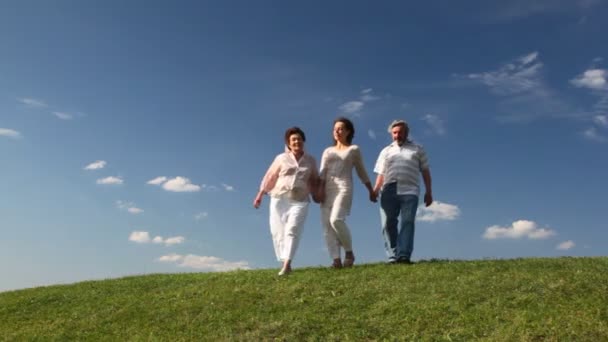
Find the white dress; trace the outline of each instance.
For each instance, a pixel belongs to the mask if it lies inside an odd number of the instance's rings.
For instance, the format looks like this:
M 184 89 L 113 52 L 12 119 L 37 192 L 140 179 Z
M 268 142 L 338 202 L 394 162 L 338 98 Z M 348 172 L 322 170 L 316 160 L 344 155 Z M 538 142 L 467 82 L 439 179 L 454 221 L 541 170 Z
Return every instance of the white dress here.
M 325 185 L 325 200 L 321 205 L 321 213 L 323 228 L 328 250 L 332 259 L 336 259 L 340 257 L 340 246 L 346 251 L 352 251 L 352 240 L 349 228 L 345 222 L 346 217 L 350 214 L 352 204 L 353 192 L 353 181 L 352 170 L 355 169 L 360 180 L 364 184 L 370 181 L 364 166 L 362 156 L 358 146 L 351 145 L 345 149 L 340 150 L 333 146 L 325 149 L 322 156 L 321 163 L 320 176 Z

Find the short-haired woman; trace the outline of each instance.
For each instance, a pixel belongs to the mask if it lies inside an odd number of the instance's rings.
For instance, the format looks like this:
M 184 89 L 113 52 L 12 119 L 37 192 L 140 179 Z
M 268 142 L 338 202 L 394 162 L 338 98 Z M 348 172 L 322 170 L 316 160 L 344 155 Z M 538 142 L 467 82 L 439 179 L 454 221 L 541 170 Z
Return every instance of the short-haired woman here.
M 305 134 L 299 127 L 293 127 L 286 130 L 285 137 L 286 152 L 277 155 L 261 182 L 260 189 L 253 202 L 255 209 L 260 207 L 264 194 L 270 194 L 269 214 L 270 228 L 276 257 L 283 264 L 278 276 L 288 275 L 292 270 L 291 264 L 297 249 L 302 230 L 307 214 L 311 193 L 314 200 L 318 201 L 316 196 L 319 179 L 315 159 L 303 150 L 306 139 Z

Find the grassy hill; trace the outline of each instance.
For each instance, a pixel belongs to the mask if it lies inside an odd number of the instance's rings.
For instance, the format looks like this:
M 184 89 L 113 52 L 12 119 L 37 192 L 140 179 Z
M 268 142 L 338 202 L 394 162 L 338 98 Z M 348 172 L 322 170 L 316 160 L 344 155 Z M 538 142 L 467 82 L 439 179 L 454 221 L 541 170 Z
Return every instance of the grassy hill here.
M 322 268 L 299 268 L 290 277 L 278 278 L 275 270 L 238 271 L 225 273 L 207 273 L 150 275 L 38 288 L 0 293 L 0 340 L 183 340 L 426 340 L 463 341 L 476 340 L 501 341 L 608 341 L 608 257 L 594 258 L 558 258 L 468 261 L 431 261 L 408 265 L 367 264 L 341 270 Z

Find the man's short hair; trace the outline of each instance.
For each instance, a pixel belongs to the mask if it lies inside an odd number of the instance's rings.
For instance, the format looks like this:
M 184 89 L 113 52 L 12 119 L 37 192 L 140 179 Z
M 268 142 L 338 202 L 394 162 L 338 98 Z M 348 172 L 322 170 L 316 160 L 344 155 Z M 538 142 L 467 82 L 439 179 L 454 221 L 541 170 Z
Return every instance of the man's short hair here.
M 388 130 L 389 133 L 392 133 L 392 129 L 396 126 L 403 126 L 407 129 L 409 130 L 409 128 L 408 123 L 404 120 L 393 120 L 390 125 L 389 125 L 387 130 Z

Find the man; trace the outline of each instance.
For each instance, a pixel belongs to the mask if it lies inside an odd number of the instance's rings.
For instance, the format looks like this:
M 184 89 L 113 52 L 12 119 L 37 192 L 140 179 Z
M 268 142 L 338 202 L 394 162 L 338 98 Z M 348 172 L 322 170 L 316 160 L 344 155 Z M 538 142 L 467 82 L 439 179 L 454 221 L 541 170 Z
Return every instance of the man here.
M 420 172 L 424 181 L 426 192 L 424 198 L 424 202 L 427 207 L 433 202 L 430 170 L 426 154 L 422 147 L 408 140 L 409 128 L 407 123 L 402 120 L 395 120 L 389 125 L 388 130 L 392 137 L 393 142 L 381 151 L 377 160 L 374 170 L 377 175 L 374 191 L 377 196 L 380 192 L 382 230 L 389 263 L 409 263 L 413 249 L 414 240 L 415 220 L 420 190 L 419 184 Z M 398 230 L 399 217 L 401 222 Z

